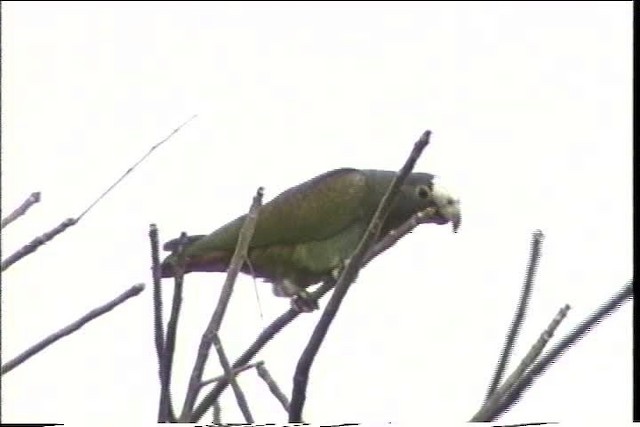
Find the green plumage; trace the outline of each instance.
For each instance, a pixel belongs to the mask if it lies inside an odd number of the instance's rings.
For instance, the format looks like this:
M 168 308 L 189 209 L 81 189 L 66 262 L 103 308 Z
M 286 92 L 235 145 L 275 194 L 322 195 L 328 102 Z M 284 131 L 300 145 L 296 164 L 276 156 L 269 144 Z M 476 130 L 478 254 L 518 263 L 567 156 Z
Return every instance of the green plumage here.
M 378 205 L 397 173 L 392 171 L 345 169 L 328 172 L 287 190 L 261 207 L 254 234 L 249 246 L 249 263 L 244 264 L 242 271 L 273 283 L 276 294 L 292 294 L 291 289 L 303 288 L 321 281 L 327 277 L 352 254 L 363 235 Z M 237 242 L 238 234 L 245 220 L 244 215 L 206 235 L 189 237 L 184 249 L 185 272 L 226 272 Z M 431 206 L 439 208 L 437 201 L 433 197 L 433 175 L 422 173 L 413 173 L 408 177 L 400 191 L 383 225 L 380 237 L 410 218 L 413 214 Z M 172 253 L 162 262 L 161 271 L 163 277 L 173 277 L 175 257 Z M 449 222 L 452 218 L 444 216 L 433 218 L 434 223 L 443 224 Z M 179 239 L 175 239 L 165 244 L 165 250 L 175 250 Z

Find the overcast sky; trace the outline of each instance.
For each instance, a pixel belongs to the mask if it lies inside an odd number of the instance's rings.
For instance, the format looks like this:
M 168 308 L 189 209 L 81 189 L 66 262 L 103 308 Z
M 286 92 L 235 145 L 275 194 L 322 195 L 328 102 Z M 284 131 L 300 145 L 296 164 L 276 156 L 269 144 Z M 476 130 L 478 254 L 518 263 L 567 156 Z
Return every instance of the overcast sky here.
M 546 236 L 530 310 L 514 356 L 519 361 L 562 305 L 573 307 L 552 343 L 626 283 L 632 276 L 632 96 L 632 2 L 520 3 L 180 3 L 2 2 L 2 214 L 18 206 L 32 191 L 42 191 L 42 202 L 2 233 L 3 259 L 37 235 L 78 214 L 146 151 L 194 113 L 199 116 L 165 144 L 75 226 L 2 274 L 2 355 L 5 360 L 140 281 L 149 285 L 143 293 L 2 377 L 2 409 L 4 422 L 129 422 L 134 426 L 156 422 L 159 387 L 153 339 L 148 225 L 157 222 L 162 242 L 182 232 L 207 233 L 247 210 L 257 186 L 265 186 L 265 202 L 292 185 L 339 166 L 399 170 L 419 134 L 430 128 L 434 136 L 415 169 L 434 173 L 462 200 L 463 224 L 457 235 L 447 226 L 423 225 L 362 271 L 342 306 L 311 371 L 304 418 L 314 422 L 414 423 L 422 419 L 467 421 L 481 404 L 520 291 L 533 229 L 542 229 Z M 502 421 L 630 421 L 632 405 L 632 310 L 629 302 L 553 365 Z M 174 399 L 180 408 L 200 337 L 215 305 L 225 275 L 194 274 L 187 276 L 174 371 Z M 220 336 L 233 361 L 289 303 L 272 295 L 270 286 L 243 275 L 238 281 Z M 298 318 L 258 355 L 288 396 L 295 366 L 321 311 Z M 240 382 L 257 421 L 285 422 L 286 415 L 253 370 L 242 374 Z M 222 399 L 224 421 L 243 421 L 229 389 Z M 204 375 L 211 378 L 221 372 L 214 352 Z M 169 302 L 172 281 L 163 282 Z

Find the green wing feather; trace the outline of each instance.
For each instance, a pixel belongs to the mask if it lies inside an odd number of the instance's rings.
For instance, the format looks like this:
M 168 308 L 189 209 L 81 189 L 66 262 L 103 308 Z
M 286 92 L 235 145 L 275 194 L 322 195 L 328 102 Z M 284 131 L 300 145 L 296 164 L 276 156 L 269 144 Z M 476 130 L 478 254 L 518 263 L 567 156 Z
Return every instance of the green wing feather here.
M 365 215 L 369 205 L 365 199 L 367 192 L 366 174 L 360 170 L 344 168 L 328 172 L 287 190 L 276 197 L 261 208 L 250 247 L 255 248 L 268 246 L 297 245 L 309 242 L 325 240 L 337 235 Z M 243 215 L 193 243 L 186 248 L 187 256 L 219 250 L 233 250 L 237 242 L 238 233 L 247 215 Z

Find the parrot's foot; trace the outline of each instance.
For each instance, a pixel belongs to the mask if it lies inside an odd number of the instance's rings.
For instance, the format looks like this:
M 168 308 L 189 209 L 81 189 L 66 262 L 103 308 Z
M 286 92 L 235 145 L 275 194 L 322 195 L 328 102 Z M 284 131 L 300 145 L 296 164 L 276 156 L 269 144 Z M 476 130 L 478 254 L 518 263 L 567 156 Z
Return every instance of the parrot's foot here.
M 309 313 L 314 311 L 319 308 L 317 301 L 313 299 L 310 293 L 303 289 L 300 289 L 296 295 L 292 296 L 291 300 L 291 304 L 294 309 L 301 313 Z

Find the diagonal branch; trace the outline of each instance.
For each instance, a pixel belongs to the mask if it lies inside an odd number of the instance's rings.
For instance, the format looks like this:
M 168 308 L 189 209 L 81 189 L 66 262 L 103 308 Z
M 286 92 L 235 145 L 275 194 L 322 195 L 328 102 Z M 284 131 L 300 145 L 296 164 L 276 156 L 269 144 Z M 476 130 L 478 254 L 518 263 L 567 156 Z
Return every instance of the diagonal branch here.
M 217 332 L 214 332 L 213 337 L 213 344 L 218 354 L 219 359 L 227 379 L 230 383 L 234 392 L 238 405 L 247 423 L 253 424 L 254 421 L 247 403 L 246 398 L 238 383 L 234 372 L 230 365 Z
M 235 376 L 243 372 L 252 368 L 256 368 L 259 365 L 265 363 L 262 361 L 258 361 L 260 362 L 255 362 L 247 364 L 239 368 L 233 368 L 232 371 Z M 204 380 L 201 384 L 201 388 L 208 385 L 228 378 L 226 374 L 223 374 L 210 379 Z
M 60 339 L 73 333 L 89 322 L 106 313 L 123 303 L 132 297 L 136 296 L 144 290 L 144 284 L 140 283 L 133 286 L 122 294 L 111 301 L 103 305 L 92 310 L 74 322 L 47 337 L 11 360 L 2 365 L 0 375 L 3 375 L 15 368 L 30 358 L 43 350 Z
M 523 377 L 528 368 L 534 363 L 560 324 L 564 319 L 571 307 L 568 304 L 561 308 L 549 325 L 529 351 L 519 365 L 504 383 L 504 384 L 495 390 L 483 406 L 474 416 L 471 420 L 472 422 L 485 421 L 493 421 L 493 418 L 488 418 L 487 414 L 492 413 L 500 403 L 505 396 Z
M 32 192 L 29 196 L 22 204 L 6 217 L 1 220 L 0 229 L 5 227 L 25 214 L 36 203 L 40 202 L 41 198 L 41 192 Z
M 235 281 L 246 258 L 248 247 L 254 232 L 262 200 L 264 190 L 261 186 L 254 197 L 249 211 L 239 234 L 237 245 L 229 266 L 226 278 L 216 308 L 204 333 L 201 340 L 196 361 L 191 376 L 180 419 L 183 423 L 190 418 L 199 391 L 205 364 L 215 336 L 219 331 L 228 304 L 232 294 Z
M 422 152 L 429 143 L 431 132 L 427 130 L 414 145 L 412 152 L 382 199 L 360 243 L 346 264 L 337 282 L 333 293 L 312 334 L 310 339 L 299 360 L 294 374 L 289 417 L 289 422 L 302 422 L 302 411 L 306 398 L 306 391 L 310 369 L 322 343 L 347 291 L 357 275 L 367 252 L 379 233 L 383 222 L 397 194 L 405 179 L 409 175 Z
M 491 419 L 495 419 L 505 412 L 519 400 L 523 391 L 529 388 L 535 379 L 541 375 L 552 364 L 571 347 L 605 318 L 610 315 L 624 303 L 633 298 L 633 279 L 626 284 L 607 301 L 591 314 L 569 333 L 566 335 L 540 358 L 509 391 L 507 395 L 502 399 L 500 404 L 493 412 L 486 414 Z
M 522 289 L 520 298 L 512 323 L 508 332 L 506 338 L 493 378 L 488 388 L 485 399 L 485 403 L 496 390 L 501 381 L 508 363 L 520 330 L 524 322 L 525 315 L 533 285 L 535 274 L 538 268 L 541 251 L 541 246 L 544 236 L 540 230 L 536 230 L 532 236 L 531 242 L 530 255 L 524 282 Z
M 0 267 L 0 271 L 4 271 L 12 265 L 26 256 L 36 251 L 41 246 L 50 241 L 55 237 L 77 223 L 77 220 L 73 218 L 68 218 L 51 230 L 44 233 L 42 235 L 37 237 L 17 251 L 3 260 Z
M 265 382 L 271 392 L 274 396 L 281 404 L 288 414 L 290 405 L 289 401 L 287 397 L 281 390 L 275 381 L 270 374 L 266 367 L 264 363 L 259 363 L 256 367 L 257 372 L 259 377 Z

